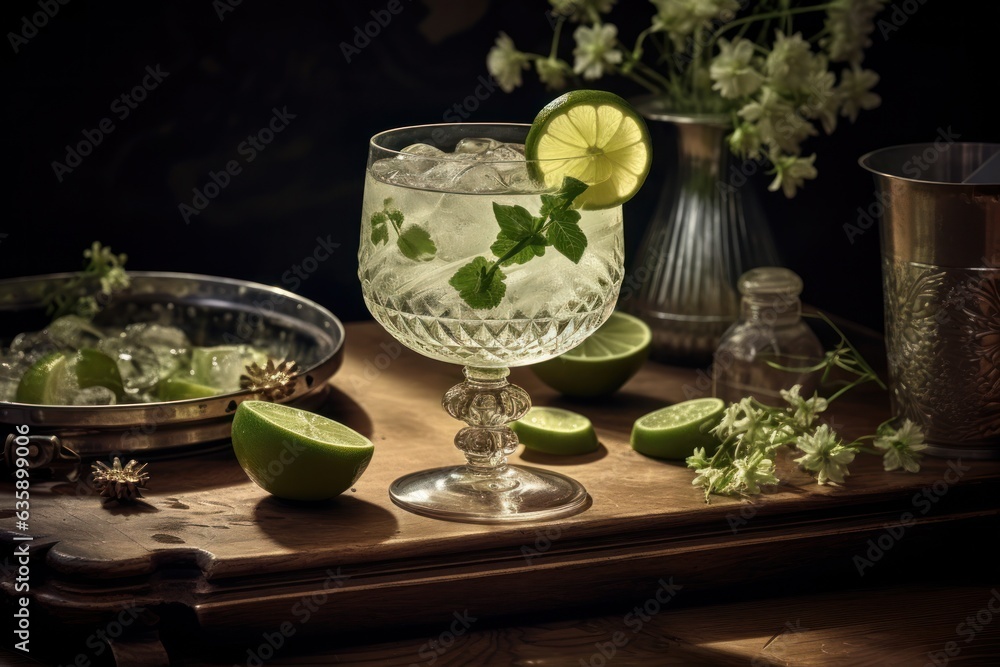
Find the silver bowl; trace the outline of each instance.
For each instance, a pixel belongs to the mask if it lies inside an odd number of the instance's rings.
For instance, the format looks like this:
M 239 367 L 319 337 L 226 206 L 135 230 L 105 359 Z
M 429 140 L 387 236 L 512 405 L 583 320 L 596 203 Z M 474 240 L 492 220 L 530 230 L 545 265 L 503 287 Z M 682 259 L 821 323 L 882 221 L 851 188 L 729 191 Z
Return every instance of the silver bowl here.
M 345 330 L 339 319 L 321 305 L 282 289 L 240 280 L 184 273 L 129 271 L 131 288 L 114 295 L 95 318 L 96 325 L 115 325 L 146 321 L 183 328 L 195 346 L 266 342 L 266 349 L 275 359 L 292 358 L 299 365 L 293 392 L 277 402 L 306 407 L 322 402 L 328 389 L 327 381 L 341 365 Z M 133 453 L 175 453 L 230 437 L 232 417 L 240 401 L 260 397 L 248 389 L 207 398 L 105 406 L 49 406 L 0 401 L 0 423 L 26 427 L 33 438 L 33 465 L 43 466 L 67 454 L 83 457 Z M 49 322 L 42 307 L 43 298 L 54 285 L 74 275 L 67 273 L 0 280 L 0 344 L 8 344 L 18 332 L 39 330 Z

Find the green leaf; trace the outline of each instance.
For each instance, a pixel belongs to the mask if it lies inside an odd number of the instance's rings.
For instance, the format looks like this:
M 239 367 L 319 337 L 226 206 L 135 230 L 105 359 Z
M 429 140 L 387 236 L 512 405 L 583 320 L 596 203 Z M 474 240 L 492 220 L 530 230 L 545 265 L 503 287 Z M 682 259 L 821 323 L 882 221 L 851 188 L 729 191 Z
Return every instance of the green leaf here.
M 588 244 L 587 239 L 576 220 L 569 217 L 565 219 L 553 219 L 546 231 L 547 238 L 556 250 L 575 263 L 579 263 Z M 578 212 L 575 218 L 579 219 Z M 566 213 L 577 213 L 574 211 Z
M 418 261 L 429 261 L 435 256 L 437 248 L 431 239 L 430 234 L 425 230 L 416 226 L 411 226 L 401 233 L 397 240 L 397 245 L 404 256 L 410 259 Z
M 401 231 L 404 220 L 404 215 L 399 209 L 386 209 L 386 214 L 388 218 L 393 224 L 398 232 Z
M 557 193 L 558 197 L 570 203 L 578 196 L 587 190 L 589 186 L 585 183 L 572 177 L 566 176 L 564 179 L 559 191 Z
M 501 235 L 514 240 L 515 242 L 520 240 L 534 232 L 534 218 L 526 209 L 520 206 L 513 206 L 498 204 L 494 202 L 493 207 L 495 217 L 501 229 Z
M 370 219 L 371 229 L 371 241 L 375 244 L 385 244 L 388 240 L 387 216 L 385 212 L 377 211 L 371 215 Z
M 539 234 L 533 234 L 530 241 L 519 252 L 500 262 L 500 266 L 508 266 L 514 264 L 523 264 L 535 257 L 544 255 L 546 246 L 549 245 L 547 240 Z M 515 248 L 521 242 L 510 239 L 500 235 L 495 243 L 491 245 L 491 250 L 498 258 L 502 258 L 509 252 Z
M 491 275 L 489 272 L 490 262 L 484 257 L 479 256 L 474 259 L 457 271 L 453 277 L 449 280 L 449 284 L 457 290 L 461 298 L 473 309 L 488 309 L 496 307 L 502 300 L 506 292 L 505 275 L 500 269 L 496 269 Z

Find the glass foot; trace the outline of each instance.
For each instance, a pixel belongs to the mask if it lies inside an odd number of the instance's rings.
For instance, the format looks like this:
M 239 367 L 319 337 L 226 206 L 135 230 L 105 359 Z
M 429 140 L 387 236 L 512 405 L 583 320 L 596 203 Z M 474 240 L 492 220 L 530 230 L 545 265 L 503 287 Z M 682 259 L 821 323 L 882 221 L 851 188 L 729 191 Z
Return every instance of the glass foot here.
M 588 494 L 580 483 L 562 474 L 527 466 L 506 466 L 499 473 L 486 475 L 467 466 L 463 465 L 416 472 L 397 479 L 389 488 L 390 497 L 395 504 L 414 513 L 438 519 L 472 523 L 501 523 L 540 520 L 567 516 L 581 511 L 588 506 Z

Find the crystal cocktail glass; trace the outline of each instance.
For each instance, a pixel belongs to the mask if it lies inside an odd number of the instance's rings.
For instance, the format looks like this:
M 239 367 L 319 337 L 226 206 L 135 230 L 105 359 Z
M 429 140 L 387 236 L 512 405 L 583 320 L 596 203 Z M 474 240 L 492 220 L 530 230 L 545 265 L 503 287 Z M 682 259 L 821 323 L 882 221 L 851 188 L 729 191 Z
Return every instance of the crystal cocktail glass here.
M 507 464 L 519 441 L 508 423 L 523 417 L 531 405 L 527 392 L 507 381 L 509 367 L 528 365 L 552 358 L 578 345 L 611 315 L 623 277 L 623 240 L 621 207 L 576 211 L 570 203 L 562 220 L 575 221 L 586 240 L 581 254 L 578 233 L 570 246 L 564 237 L 547 244 L 543 235 L 517 245 L 511 227 L 532 219 L 539 225 L 558 190 L 541 185 L 530 175 L 562 169 L 557 163 L 529 164 L 522 153 L 529 125 L 468 123 L 406 127 L 383 132 L 371 138 L 365 185 L 358 272 L 366 305 L 375 319 L 401 344 L 432 359 L 464 366 L 465 381 L 445 392 L 444 410 L 468 425 L 457 432 L 454 444 L 465 454 L 465 464 L 414 472 L 397 479 L 388 490 L 394 503 L 410 511 L 439 519 L 483 523 L 535 520 L 573 514 L 586 508 L 589 496 L 581 484 L 565 475 L 533 467 Z

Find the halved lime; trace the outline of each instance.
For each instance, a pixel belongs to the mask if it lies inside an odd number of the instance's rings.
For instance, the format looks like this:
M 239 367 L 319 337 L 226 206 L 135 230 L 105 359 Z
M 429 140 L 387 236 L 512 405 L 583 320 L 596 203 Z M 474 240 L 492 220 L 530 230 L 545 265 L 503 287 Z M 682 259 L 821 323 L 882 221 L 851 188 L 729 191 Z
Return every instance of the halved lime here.
M 574 455 L 588 453 L 598 449 L 598 440 L 590 420 L 584 416 L 568 410 L 552 407 L 532 406 L 524 417 L 510 424 L 518 436 L 522 444 L 528 449 L 544 453 L 560 455 Z
M 644 415 L 635 421 L 631 435 L 631 445 L 636 451 L 652 457 L 682 460 L 691 455 L 696 447 L 704 447 L 708 453 L 712 453 L 719 444 L 718 439 L 708 431 L 720 422 L 725 405 L 721 398 L 707 397 L 688 400 L 665 407 Z
M 578 179 L 591 186 L 575 200 L 582 209 L 604 209 L 618 206 L 632 198 L 640 188 L 649 172 L 652 151 L 649 134 L 644 120 L 626 100 L 610 92 L 595 90 L 575 90 L 562 95 L 545 106 L 536 116 L 525 140 L 525 153 L 532 176 L 551 187 L 558 187 L 566 175 Z
M 235 413 L 231 433 L 234 451 L 240 464 L 251 479 L 266 491 L 278 497 L 295 500 L 325 500 L 341 494 L 357 481 L 368 466 L 375 448 L 370 440 L 347 426 L 318 414 L 286 405 L 253 400 L 240 403 Z
M 117 365 L 113 359 L 97 350 L 87 348 L 74 352 L 61 351 L 51 353 L 41 358 L 27 370 L 20 380 L 15 399 L 19 402 L 46 405 L 72 405 L 74 395 L 81 389 L 98 386 L 106 387 L 112 391 L 118 400 L 124 395 L 124 389 L 122 379 Z
M 552 359 L 530 366 L 535 375 L 549 386 L 567 396 L 585 398 L 610 395 L 619 389 L 638 372 L 648 357 L 652 336 L 649 326 L 641 320 L 629 314 L 614 311 L 606 322 L 574 349 Z

